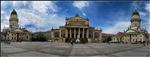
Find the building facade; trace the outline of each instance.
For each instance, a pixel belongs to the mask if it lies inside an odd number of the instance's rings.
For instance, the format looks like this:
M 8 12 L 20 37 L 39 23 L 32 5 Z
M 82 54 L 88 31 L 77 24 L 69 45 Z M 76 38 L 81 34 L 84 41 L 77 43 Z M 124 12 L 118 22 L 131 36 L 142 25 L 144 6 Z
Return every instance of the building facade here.
M 17 13 L 14 9 L 11 13 L 9 21 L 9 28 L 5 29 L 6 30 L 2 32 L 5 32 L 6 36 L 5 35 L 5 40 L 16 41 L 29 41 L 30 40 L 32 36 L 31 37 L 31 32 L 28 31 L 24 28 L 19 28 L 19 23 L 18 25 L 19 20 L 17 14 Z
M 123 32 L 118 32 L 117 34 L 112 37 L 112 41 L 110 42 L 117 43 L 118 43 L 122 41 L 122 36 L 123 38 L 124 34 Z
M 148 33 L 146 29 L 142 29 L 141 26 L 141 20 L 139 12 L 136 10 L 135 10 L 132 15 L 132 17 L 130 21 L 131 22 L 131 26 L 124 32 L 124 36 L 122 37 L 122 41 L 126 43 L 134 43 L 147 42 L 148 38 Z
M 65 42 L 71 42 L 72 41 L 81 43 L 92 42 L 97 42 L 101 41 L 101 34 L 102 30 L 95 29 L 94 27 L 90 27 L 89 24 L 89 19 L 80 17 L 77 13 L 75 16 L 68 18 L 66 18 L 66 21 L 64 26 L 60 26 L 59 29 L 54 29 L 52 28 L 50 33 L 51 35 L 51 39 L 52 41 Z
M 102 38 L 101 42 L 107 42 L 111 41 L 113 36 L 114 36 L 114 34 L 104 33 L 102 33 Z

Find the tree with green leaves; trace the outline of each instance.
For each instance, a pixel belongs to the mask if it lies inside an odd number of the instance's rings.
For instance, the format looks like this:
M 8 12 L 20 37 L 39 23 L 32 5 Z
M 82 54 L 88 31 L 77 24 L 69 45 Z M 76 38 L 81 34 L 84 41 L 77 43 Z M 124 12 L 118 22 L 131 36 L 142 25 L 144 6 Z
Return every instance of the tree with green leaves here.
M 39 41 L 46 41 L 46 36 L 42 33 L 38 33 L 36 37 L 36 40 Z
M 111 38 L 113 37 L 109 36 L 106 41 L 107 42 L 111 41 L 112 39 Z

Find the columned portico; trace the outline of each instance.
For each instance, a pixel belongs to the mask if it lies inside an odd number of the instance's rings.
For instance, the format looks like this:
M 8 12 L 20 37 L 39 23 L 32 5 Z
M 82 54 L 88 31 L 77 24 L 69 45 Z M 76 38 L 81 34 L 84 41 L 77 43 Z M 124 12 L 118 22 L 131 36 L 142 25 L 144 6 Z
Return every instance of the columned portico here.
M 74 17 L 66 18 L 66 22 L 65 26 L 61 26 L 60 29 L 56 29 L 53 33 L 55 33 L 52 35 L 55 35 L 54 38 L 58 36 L 56 35 L 59 34 L 58 37 L 59 35 L 59 39 L 63 39 L 61 38 L 65 39 L 65 42 L 71 42 L 72 40 L 77 42 L 84 43 L 88 42 L 89 39 L 90 41 L 96 37 L 94 37 L 95 35 L 95 28 L 94 27 L 90 27 L 88 21 L 89 23 L 89 20 L 85 18 L 83 18 L 78 15 L 77 15 Z M 99 38 L 98 36 L 97 38 Z
M 71 38 L 77 39 L 77 37 L 82 38 L 89 38 L 89 29 L 87 28 L 66 28 L 65 31 L 65 38 Z M 59 34 L 62 34 L 60 30 Z M 92 37 L 94 37 L 94 34 L 92 34 Z M 62 36 L 60 35 L 59 35 L 60 37 Z M 68 36 L 69 34 L 69 37 Z

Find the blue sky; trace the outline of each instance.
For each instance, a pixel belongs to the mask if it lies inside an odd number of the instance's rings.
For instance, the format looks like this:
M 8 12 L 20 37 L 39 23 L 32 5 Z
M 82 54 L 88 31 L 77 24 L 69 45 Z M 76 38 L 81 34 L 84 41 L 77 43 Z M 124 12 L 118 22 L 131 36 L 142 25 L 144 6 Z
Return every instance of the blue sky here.
M 98 1 L 68 1 L 70 2 L 64 1 L 2 1 L 1 4 L 1 29 L 9 27 L 9 22 L 8 22 L 10 14 L 13 9 L 17 9 L 16 10 L 18 14 L 19 22 L 19 26 L 25 28 L 30 31 L 34 32 L 41 31 L 47 31 L 51 29 L 52 27 L 57 28 L 59 28 L 59 26 L 63 26 L 65 23 L 65 18 L 67 17 L 71 17 L 78 13 L 81 17 L 88 18 L 90 21 L 90 26 L 94 27 L 97 29 L 102 29 L 102 32 L 105 33 L 113 33 L 122 32 L 127 29 L 130 25 L 130 21 L 132 14 L 132 12 L 136 9 L 140 12 L 140 16 L 142 20 L 142 24 L 141 22 L 142 28 L 145 28 L 145 26 L 150 33 L 150 12 L 150 2 L 146 2 L 142 1 L 142 2 L 133 1 L 128 2 L 124 2 Z

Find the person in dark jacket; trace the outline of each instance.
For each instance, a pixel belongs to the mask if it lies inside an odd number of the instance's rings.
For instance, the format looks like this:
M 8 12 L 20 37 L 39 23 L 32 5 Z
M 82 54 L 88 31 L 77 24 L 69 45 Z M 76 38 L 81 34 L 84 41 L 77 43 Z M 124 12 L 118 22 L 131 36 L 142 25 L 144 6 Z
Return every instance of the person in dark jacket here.
M 73 38 L 70 43 L 71 43 L 72 46 L 73 44 Z

